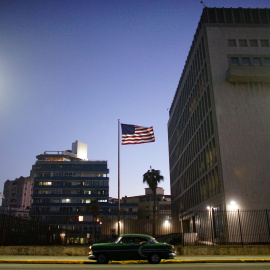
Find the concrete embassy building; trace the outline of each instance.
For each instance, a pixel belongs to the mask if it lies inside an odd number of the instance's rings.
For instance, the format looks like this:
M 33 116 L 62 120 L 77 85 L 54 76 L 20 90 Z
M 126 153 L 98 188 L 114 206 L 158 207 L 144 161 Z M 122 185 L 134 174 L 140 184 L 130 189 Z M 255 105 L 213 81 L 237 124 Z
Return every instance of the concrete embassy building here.
M 233 207 L 239 209 L 262 209 L 269 208 L 270 202 L 269 190 L 270 174 L 269 166 L 270 162 L 270 53 L 270 9 L 216 8 L 204 8 L 171 106 L 168 124 L 169 152 L 172 202 L 172 210 L 179 213 L 195 210 L 205 210 L 209 205 L 212 209 L 229 210 Z
M 48 151 L 37 156 L 37 160 L 32 169 L 31 174 L 34 178 L 33 195 L 33 202 L 31 212 L 32 217 L 41 221 L 46 224 L 59 226 L 59 228 L 68 229 L 71 231 L 77 232 L 76 237 L 71 238 L 70 232 L 69 237 L 65 242 L 84 243 L 86 235 L 90 236 L 97 232 L 99 229 L 89 207 L 88 207 L 94 199 L 100 204 L 99 214 L 108 212 L 109 184 L 107 161 L 91 161 L 87 160 L 87 144 L 76 141 L 72 146 L 72 151 Z M 81 232 L 81 237 L 78 238 L 78 232 Z

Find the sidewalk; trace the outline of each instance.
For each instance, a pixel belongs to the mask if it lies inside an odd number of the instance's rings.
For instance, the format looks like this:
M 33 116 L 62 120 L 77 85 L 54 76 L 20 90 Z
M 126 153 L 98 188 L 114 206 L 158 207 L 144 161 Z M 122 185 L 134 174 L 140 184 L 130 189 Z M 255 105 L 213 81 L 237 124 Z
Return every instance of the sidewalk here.
M 47 264 L 89 264 L 96 263 L 96 261 L 88 260 L 86 256 L 44 256 L 22 255 L 0 255 L 0 263 L 16 263 Z M 242 256 L 228 256 L 215 255 L 211 256 L 178 256 L 174 258 L 176 259 L 170 260 L 162 260 L 161 263 L 203 263 L 201 262 L 208 263 L 220 263 L 229 262 L 234 263 L 253 262 L 270 262 L 270 255 Z M 125 261 L 119 262 L 113 261 L 109 263 L 120 264 L 125 264 L 130 263 L 134 264 L 147 263 L 147 261 Z

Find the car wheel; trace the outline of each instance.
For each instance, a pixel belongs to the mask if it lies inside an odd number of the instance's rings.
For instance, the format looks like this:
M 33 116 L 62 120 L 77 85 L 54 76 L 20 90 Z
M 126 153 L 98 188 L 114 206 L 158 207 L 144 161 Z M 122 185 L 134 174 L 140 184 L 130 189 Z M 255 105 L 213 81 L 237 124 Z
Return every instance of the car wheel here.
M 161 259 L 160 255 L 156 253 L 153 253 L 153 255 L 152 253 L 148 259 L 148 262 L 151 264 L 156 264 L 160 263 Z
M 97 258 L 97 263 L 102 264 L 107 264 L 109 260 L 108 259 L 106 255 L 102 253 L 103 254 L 99 254 Z

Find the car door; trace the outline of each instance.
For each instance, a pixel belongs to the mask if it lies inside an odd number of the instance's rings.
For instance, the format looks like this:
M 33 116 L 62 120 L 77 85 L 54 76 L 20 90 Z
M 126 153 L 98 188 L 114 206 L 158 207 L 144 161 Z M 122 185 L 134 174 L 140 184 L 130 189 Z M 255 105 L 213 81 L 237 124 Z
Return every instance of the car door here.
M 113 248 L 110 251 L 110 256 L 111 260 L 130 260 L 132 252 L 132 239 L 129 237 L 122 237 L 120 241 L 114 244 Z
M 141 244 L 141 242 L 145 242 L 147 240 L 140 237 L 136 237 L 130 236 L 128 237 L 123 237 L 119 243 L 117 247 L 117 252 L 114 252 L 117 257 L 118 260 L 139 260 L 143 258 L 140 252 Z
M 148 243 L 146 238 L 140 237 L 134 237 L 130 249 L 130 259 L 135 260 L 140 260 L 145 259 L 145 257 L 141 252 L 141 248 L 146 245 Z

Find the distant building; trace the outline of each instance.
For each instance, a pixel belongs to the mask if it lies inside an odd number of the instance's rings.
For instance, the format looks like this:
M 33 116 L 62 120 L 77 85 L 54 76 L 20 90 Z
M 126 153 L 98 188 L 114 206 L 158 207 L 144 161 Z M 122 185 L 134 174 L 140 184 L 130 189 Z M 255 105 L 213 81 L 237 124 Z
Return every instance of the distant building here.
M 29 213 L 31 206 L 32 200 L 33 180 L 32 176 L 26 177 L 21 176 L 20 178 L 16 178 L 15 180 L 8 180 L 4 183 L 4 187 L 2 203 L 2 211 L 6 213 L 25 218 L 29 217 Z
M 128 197 L 127 196 L 123 197 L 120 201 L 120 233 L 145 233 L 152 234 L 153 214 L 154 200 L 152 190 L 149 188 L 145 188 L 145 195 L 141 195 Z M 158 234 L 161 235 L 177 232 L 178 227 L 173 225 L 171 219 L 171 195 L 164 195 L 164 189 L 160 187 L 157 187 L 157 194 L 156 198 L 157 202 L 156 206 L 157 208 L 157 219 L 156 221 L 158 229 Z M 109 215 L 102 217 L 102 233 L 113 236 L 118 234 L 118 199 L 111 198 L 109 206 Z
M 127 196 L 123 197 L 121 201 L 124 203 L 134 203 L 138 204 L 138 218 L 147 219 L 152 219 L 153 217 L 154 198 L 153 195 L 151 188 L 145 188 L 145 195 L 143 195 L 128 197 Z M 156 192 L 156 197 L 157 205 L 156 203 L 157 210 L 157 214 L 166 215 L 170 216 L 171 214 L 171 196 L 169 195 L 165 195 L 164 193 L 164 189 L 160 187 L 157 187 Z
M 33 165 L 31 174 L 34 178 L 33 197 L 33 201 L 31 214 L 33 218 L 41 220 L 44 223 L 58 226 L 64 230 L 62 235 L 68 238 L 64 240 L 68 243 L 84 243 L 87 237 L 98 233 L 99 227 L 96 220 L 93 216 L 89 206 L 93 200 L 97 200 L 100 206 L 99 215 L 106 214 L 108 210 L 109 190 L 109 182 L 107 161 L 91 161 L 87 160 L 87 145 L 77 141 L 72 144 L 72 150 L 64 151 L 47 151 L 37 156 L 37 162 Z M 68 229 L 68 237 L 66 235 L 64 229 Z
M 270 176 L 269 166 L 270 162 L 270 53 L 270 9 L 218 8 L 204 8 L 170 109 L 168 129 L 170 172 L 172 203 L 172 211 L 182 213 L 190 211 L 211 209 L 220 210 L 243 209 L 262 209 L 269 208 L 270 202 L 269 190 Z

